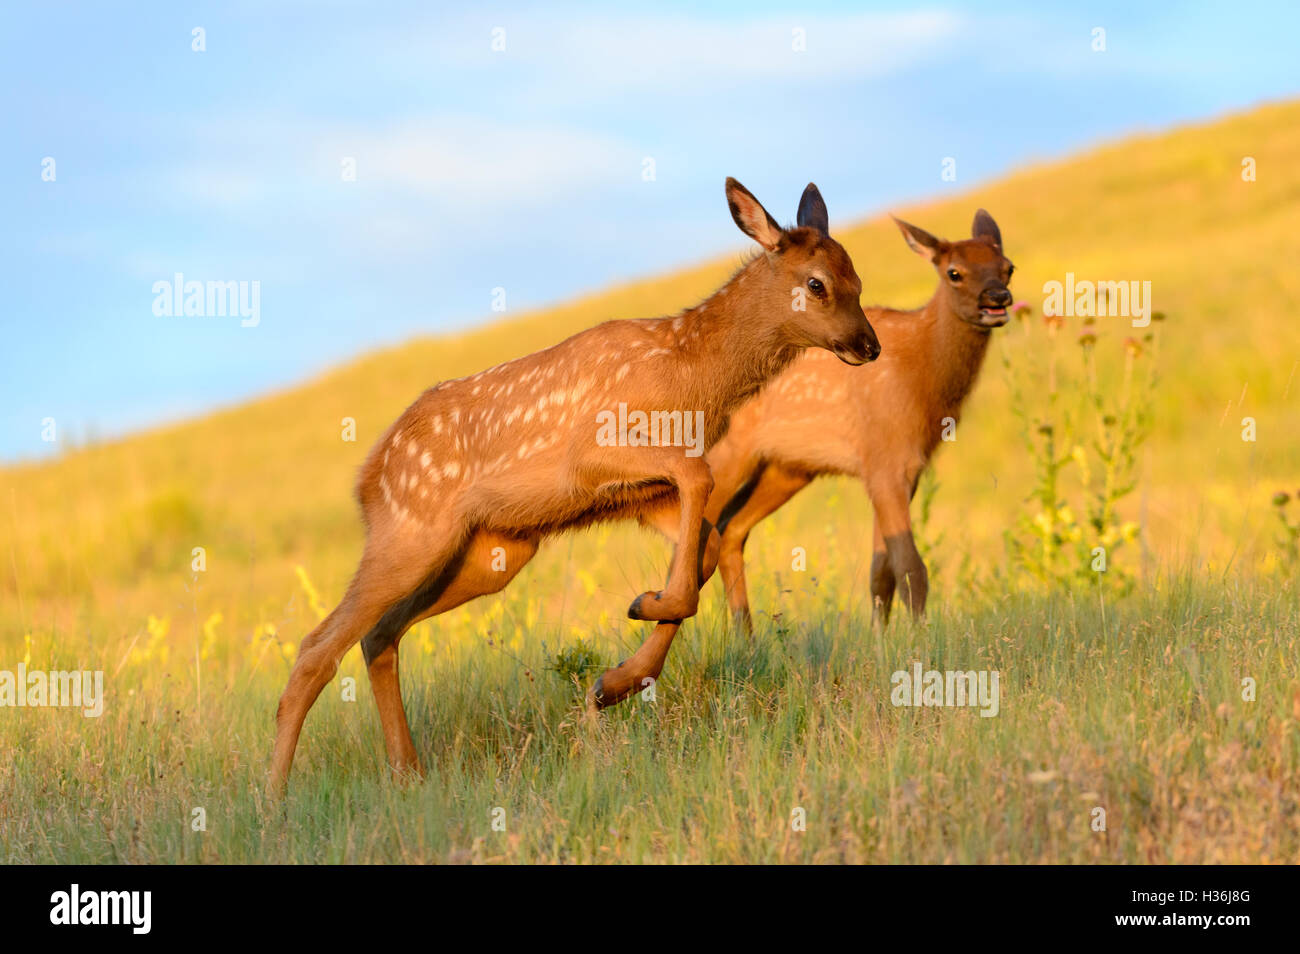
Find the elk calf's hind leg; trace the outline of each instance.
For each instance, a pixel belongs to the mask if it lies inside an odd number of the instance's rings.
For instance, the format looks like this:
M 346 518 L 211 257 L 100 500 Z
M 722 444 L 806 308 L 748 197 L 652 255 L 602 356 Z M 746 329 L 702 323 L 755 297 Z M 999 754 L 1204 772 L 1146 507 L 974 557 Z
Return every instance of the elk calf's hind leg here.
M 380 547 L 369 547 L 342 601 L 303 642 L 277 709 L 275 742 L 269 781 L 270 791 L 277 796 L 284 790 L 301 730 L 307 714 L 326 684 L 334 677 L 343 655 L 377 624 L 392 605 L 417 586 L 439 554 L 423 554 L 423 560 L 413 548 L 390 544 Z
M 454 559 L 404 599 L 397 602 L 362 642 L 372 688 L 382 724 L 389 763 L 395 775 L 421 774 L 401 696 L 398 670 L 398 645 L 402 636 L 415 622 L 447 611 L 477 597 L 501 591 L 537 552 L 539 538 L 522 539 L 480 530 Z
M 735 623 L 746 633 L 752 633 L 752 618 L 749 605 L 744 568 L 744 550 L 749 534 L 757 524 L 782 506 L 809 483 L 811 478 L 807 474 L 772 463 L 765 466 L 727 503 L 722 515 L 722 540 L 719 566 L 729 606 Z
M 411 736 L 408 722 L 401 698 L 398 659 L 398 641 L 394 640 L 368 663 L 368 673 L 372 691 L 380 716 L 390 768 L 395 776 L 420 776 L 422 772 Z

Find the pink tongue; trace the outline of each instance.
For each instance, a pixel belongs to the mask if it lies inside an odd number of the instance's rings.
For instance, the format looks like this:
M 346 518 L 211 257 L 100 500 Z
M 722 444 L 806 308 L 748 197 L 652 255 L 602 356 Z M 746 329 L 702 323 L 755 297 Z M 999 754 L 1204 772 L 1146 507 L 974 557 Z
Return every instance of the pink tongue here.
M 1001 315 L 1006 313 L 1005 308 L 987 308 L 982 310 L 991 315 Z

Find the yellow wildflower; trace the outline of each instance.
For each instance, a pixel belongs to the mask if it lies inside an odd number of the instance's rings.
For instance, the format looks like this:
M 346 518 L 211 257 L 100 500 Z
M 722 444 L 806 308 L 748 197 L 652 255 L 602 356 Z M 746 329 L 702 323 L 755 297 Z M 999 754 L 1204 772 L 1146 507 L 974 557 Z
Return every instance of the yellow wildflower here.
M 223 614 L 219 611 L 211 614 L 202 626 L 203 637 L 200 650 L 200 659 L 207 659 L 211 654 L 216 637 L 216 628 L 223 620 Z
M 321 599 L 320 595 L 310 580 L 305 569 L 302 565 L 295 565 L 295 572 L 301 585 L 307 596 L 310 607 L 315 612 L 319 619 L 323 620 L 329 611 Z

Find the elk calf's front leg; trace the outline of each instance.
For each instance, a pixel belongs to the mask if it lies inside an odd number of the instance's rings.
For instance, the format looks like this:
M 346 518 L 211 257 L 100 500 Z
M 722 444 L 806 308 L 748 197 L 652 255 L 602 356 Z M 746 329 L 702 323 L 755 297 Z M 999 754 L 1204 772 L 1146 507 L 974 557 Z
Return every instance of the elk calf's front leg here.
M 923 619 L 928 593 L 928 573 L 916 547 L 911 531 L 885 538 L 889 563 L 893 571 L 899 596 L 906 604 L 914 619 Z
M 888 623 L 896 583 L 894 574 L 887 552 L 883 549 L 873 552 L 870 583 L 873 605 L 872 613 L 873 621 L 883 626 Z
M 615 704 L 644 689 L 659 677 L 671 644 L 681 625 L 678 621 L 660 622 L 634 655 L 606 671 L 598 678 L 589 691 L 587 700 L 589 713 Z M 717 568 L 720 549 L 720 536 L 707 519 L 701 524 L 698 575 L 701 588 L 711 577 Z M 672 506 L 642 517 L 643 523 L 659 528 L 669 539 L 676 540 L 680 529 L 679 508 L 675 501 Z
M 678 492 L 681 511 L 677 545 L 675 549 L 667 583 L 663 590 L 643 593 L 634 600 L 627 612 L 630 619 L 654 621 L 678 621 L 695 615 L 698 607 L 700 584 L 700 553 L 704 512 L 713 484 L 711 473 L 702 458 L 684 458 L 679 471 L 672 478 Z
M 872 622 L 882 626 L 888 623 L 896 582 L 894 571 L 890 561 L 883 534 L 881 517 L 877 514 L 874 521 L 873 540 L 873 555 L 871 567 L 870 586 L 872 597 Z

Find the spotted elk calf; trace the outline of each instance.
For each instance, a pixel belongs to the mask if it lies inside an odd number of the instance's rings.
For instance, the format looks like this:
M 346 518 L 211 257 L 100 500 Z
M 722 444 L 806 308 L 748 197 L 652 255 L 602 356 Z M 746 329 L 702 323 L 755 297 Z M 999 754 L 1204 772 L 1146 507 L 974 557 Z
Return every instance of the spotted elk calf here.
M 1007 323 L 1012 265 L 1003 252 L 1000 231 L 991 216 L 981 208 L 974 218 L 971 239 L 948 243 L 909 223 L 896 220 L 909 247 L 933 264 L 940 282 L 927 305 L 911 312 L 871 307 L 866 311 L 882 342 L 883 358 L 869 367 L 849 368 L 812 350 L 791 365 L 753 400 L 734 413 L 728 433 L 707 456 L 716 482 L 705 515 L 721 532 L 720 570 L 730 607 L 745 630 L 752 628 L 742 554 L 750 531 L 816 477 L 831 473 L 861 479 L 870 497 L 875 516 L 871 581 L 875 617 L 886 623 L 896 587 L 914 616 L 922 615 L 928 594 L 927 572 L 912 537 L 909 508 L 918 481 L 940 441 L 947 421 L 955 425 L 984 360 L 992 329 Z
M 369 451 L 356 488 L 366 527 L 365 552 L 341 603 L 304 640 L 279 705 L 270 781 L 273 793 L 284 790 L 304 718 L 347 650 L 360 639 L 383 729 L 389 762 L 395 773 L 420 771 L 399 691 L 398 643 L 412 624 L 504 587 L 536 552 L 542 538 L 599 521 L 634 517 L 676 542 L 666 587 L 636 597 L 629 617 L 661 623 L 634 656 L 602 675 L 588 696 L 593 709 L 619 701 L 659 674 L 675 629 L 696 612 L 700 587 L 715 568 L 720 537 L 703 516 L 713 483 L 703 452 L 724 434 L 730 414 L 810 347 L 827 348 L 848 365 L 875 359 L 880 346 L 859 302 L 861 283 L 845 250 L 829 236 L 826 208 L 816 186 L 809 184 L 800 203 L 797 227 L 783 229 L 739 182 L 727 179 L 726 194 L 734 221 L 763 248 L 712 297 L 672 318 L 609 321 L 537 353 L 426 390 Z M 683 411 L 704 422 L 700 448 L 597 439 L 597 421 L 622 404 L 633 409 Z

